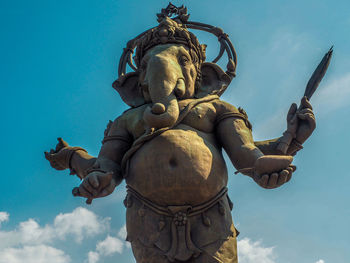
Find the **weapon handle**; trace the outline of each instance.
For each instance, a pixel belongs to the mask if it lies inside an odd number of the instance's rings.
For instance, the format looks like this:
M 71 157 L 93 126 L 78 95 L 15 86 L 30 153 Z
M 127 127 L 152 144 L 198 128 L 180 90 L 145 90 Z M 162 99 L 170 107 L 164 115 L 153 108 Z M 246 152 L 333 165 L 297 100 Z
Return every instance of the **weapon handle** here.
M 315 70 L 307 84 L 305 91 L 304 96 L 306 96 L 309 101 L 316 90 L 317 89 L 319 84 L 323 78 L 328 68 L 333 52 L 333 45 L 326 54 L 325 54 L 320 63 Z M 286 130 L 280 140 L 280 142 L 277 146 L 277 150 L 281 152 L 282 154 L 286 154 L 290 144 L 295 136 L 295 134 L 292 134 Z M 297 110 L 297 112 L 301 110 L 301 104 L 300 104 Z

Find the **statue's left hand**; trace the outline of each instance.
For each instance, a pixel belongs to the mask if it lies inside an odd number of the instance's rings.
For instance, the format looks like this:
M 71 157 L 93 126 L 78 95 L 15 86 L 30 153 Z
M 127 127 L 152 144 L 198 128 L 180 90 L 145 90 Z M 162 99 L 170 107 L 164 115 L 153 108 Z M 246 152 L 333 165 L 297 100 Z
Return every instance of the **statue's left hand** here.
M 296 166 L 292 165 L 290 165 L 290 166 L 283 170 L 279 172 L 275 172 L 270 174 L 264 174 L 260 175 L 258 174 L 254 174 L 252 178 L 258 185 L 266 189 L 273 189 L 281 186 L 286 183 L 290 181 L 291 178 L 293 173 L 296 169 Z
M 296 169 L 296 166 L 292 165 L 293 157 L 285 155 L 286 156 L 278 155 L 266 155 L 258 158 L 255 162 L 254 167 L 242 169 L 237 171 L 246 172 L 251 172 L 247 174 L 260 186 L 267 189 L 271 189 L 276 188 L 288 182 L 291 178 L 293 173 Z
M 299 110 L 294 102 L 291 106 L 287 116 L 287 131 L 291 133 L 291 134 L 295 134 L 295 138 L 301 145 L 309 138 L 316 127 L 316 122 L 312 107 L 309 101 L 306 97 L 303 97 L 301 101 L 300 108 L 299 106 Z
M 93 199 L 97 198 L 104 197 L 112 193 L 117 185 L 113 177 L 113 172 L 109 172 L 105 173 L 97 171 L 94 171 L 84 178 L 83 182 L 81 183 L 79 187 L 74 188 L 72 192 L 74 196 L 79 196 L 87 198 L 86 204 L 90 204 Z

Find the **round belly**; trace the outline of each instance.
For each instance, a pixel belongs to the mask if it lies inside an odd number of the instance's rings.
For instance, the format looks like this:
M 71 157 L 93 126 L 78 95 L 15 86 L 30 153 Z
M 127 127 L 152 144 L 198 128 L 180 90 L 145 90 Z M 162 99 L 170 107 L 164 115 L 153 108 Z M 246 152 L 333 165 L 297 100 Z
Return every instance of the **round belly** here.
M 156 203 L 163 205 L 180 205 L 189 204 L 193 205 L 202 203 L 214 196 L 227 184 L 227 171 L 225 163 L 220 150 L 215 146 L 209 142 L 208 135 L 192 130 L 172 129 L 161 134 L 150 141 L 146 142 L 130 159 L 129 173 L 126 179 L 127 184 L 129 185 L 145 197 Z

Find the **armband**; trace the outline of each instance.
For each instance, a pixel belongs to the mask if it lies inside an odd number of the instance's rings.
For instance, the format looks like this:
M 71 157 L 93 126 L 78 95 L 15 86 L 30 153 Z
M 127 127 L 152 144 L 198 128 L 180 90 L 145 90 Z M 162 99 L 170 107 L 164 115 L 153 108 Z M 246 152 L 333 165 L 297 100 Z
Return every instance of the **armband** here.
M 91 167 L 93 168 L 89 168 L 84 172 L 87 174 L 91 174 L 89 173 L 96 172 L 107 173 L 107 172 L 103 170 L 98 168 L 95 168 Z
M 92 166 L 92 167 L 89 168 L 85 170 L 85 174 L 86 176 L 91 173 L 94 172 L 106 173 L 104 174 L 108 173 L 109 171 L 102 170 L 101 168 Z M 113 172 L 113 173 L 119 175 L 117 174 L 121 174 L 121 169 L 119 165 L 118 165 L 113 169 L 114 170 L 109 172 Z
M 252 126 L 248 119 L 248 117 L 246 113 L 242 108 L 238 108 L 239 112 L 226 112 L 218 116 L 216 120 L 216 124 L 220 123 L 223 120 L 229 118 L 236 118 L 240 119 L 244 121 L 248 129 L 252 130 Z
M 65 149 L 69 151 L 68 152 L 65 159 L 65 164 L 66 162 L 67 167 L 71 168 L 71 163 L 70 165 L 72 157 L 75 152 L 80 150 L 86 152 L 86 153 L 88 152 L 84 149 L 80 147 L 68 147 Z
M 131 141 L 130 140 L 125 138 L 125 136 L 115 135 L 111 135 L 113 136 L 105 136 L 102 141 L 102 145 L 103 144 L 108 141 L 117 140 L 123 141 L 127 143 L 131 143 Z
M 66 167 L 70 169 L 70 174 L 75 176 L 76 172 L 71 166 L 71 161 L 72 157 L 75 152 L 80 150 L 86 152 L 87 154 L 87 152 L 84 148 L 78 147 L 70 147 L 70 146 L 63 149 L 61 149 L 67 151 L 64 162 Z

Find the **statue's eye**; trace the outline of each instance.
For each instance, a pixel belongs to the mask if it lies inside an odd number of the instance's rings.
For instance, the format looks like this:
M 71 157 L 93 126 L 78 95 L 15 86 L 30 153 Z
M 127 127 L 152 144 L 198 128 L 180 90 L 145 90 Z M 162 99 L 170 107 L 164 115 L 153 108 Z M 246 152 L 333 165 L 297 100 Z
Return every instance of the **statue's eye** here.
M 184 66 L 188 64 L 189 62 L 190 64 L 190 60 L 187 56 L 183 55 L 182 55 L 179 60 L 179 63 Z

